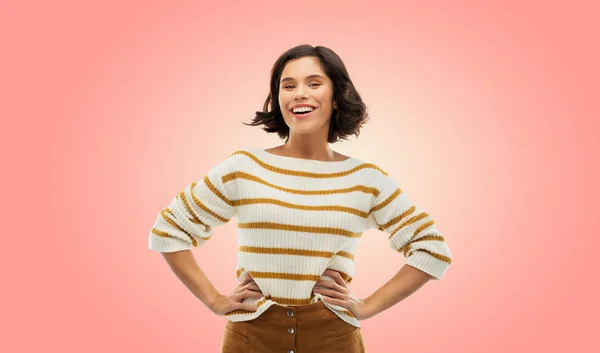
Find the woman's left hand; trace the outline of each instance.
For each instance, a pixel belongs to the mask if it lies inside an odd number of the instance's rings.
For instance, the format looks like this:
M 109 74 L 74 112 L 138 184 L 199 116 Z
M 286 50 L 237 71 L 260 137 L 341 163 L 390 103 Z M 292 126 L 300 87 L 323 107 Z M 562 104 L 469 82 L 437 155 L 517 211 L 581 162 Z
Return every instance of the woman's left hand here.
M 359 299 L 354 295 L 341 276 L 339 272 L 327 269 L 323 274 L 334 279 L 334 281 L 322 280 L 317 281 L 313 288 L 313 292 L 321 294 L 325 297 L 323 299 L 326 303 L 339 306 L 347 309 L 359 320 L 363 320 L 369 317 L 366 305 L 365 300 Z

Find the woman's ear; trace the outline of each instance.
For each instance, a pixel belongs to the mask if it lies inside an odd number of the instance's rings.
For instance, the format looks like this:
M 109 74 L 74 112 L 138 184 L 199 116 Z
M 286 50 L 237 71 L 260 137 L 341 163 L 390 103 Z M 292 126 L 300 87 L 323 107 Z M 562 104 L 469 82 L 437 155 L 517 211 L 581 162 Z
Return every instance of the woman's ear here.
M 333 109 L 337 109 L 337 105 L 335 101 L 333 103 Z

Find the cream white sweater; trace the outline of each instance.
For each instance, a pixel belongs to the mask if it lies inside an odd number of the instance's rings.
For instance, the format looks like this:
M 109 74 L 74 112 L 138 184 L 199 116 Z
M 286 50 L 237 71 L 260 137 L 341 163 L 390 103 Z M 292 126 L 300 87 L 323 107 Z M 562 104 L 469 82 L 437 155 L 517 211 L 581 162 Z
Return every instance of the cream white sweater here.
M 381 168 L 356 158 L 335 162 L 329 162 L 280 156 L 265 151 L 259 148 L 246 148 L 235 152 L 209 170 L 203 179 L 188 185 L 158 215 L 149 235 L 149 249 L 161 252 L 174 252 L 201 246 L 213 235 L 214 228 L 237 217 L 238 262 L 236 275 L 240 281 L 249 273 L 265 296 L 259 299 L 248 298 L 244 301 L 257 306 L 257 312 L 237 310 L 226 315 L 230 321 L 244 321 L 254 319 L 275 303 L 286 306 L 314 303 L 322 299 L 322 295 L 311 291 L 318 279 L 333 280 L 323 274 L 326 269 L 338 271 L 347 282 L 351 282 L 354 272 L 353 255 L 364 230 L 376 228 L 388 233 L 390 247 L 406 256 L 405 263 L 429 274 L 439 281 L 452 263 L 451 253 L 431 216 L 408 200 L 405 193 Z M 343 320 L 360 328 L 359 321 L 348 311 L 338 306 L 323 303 Z

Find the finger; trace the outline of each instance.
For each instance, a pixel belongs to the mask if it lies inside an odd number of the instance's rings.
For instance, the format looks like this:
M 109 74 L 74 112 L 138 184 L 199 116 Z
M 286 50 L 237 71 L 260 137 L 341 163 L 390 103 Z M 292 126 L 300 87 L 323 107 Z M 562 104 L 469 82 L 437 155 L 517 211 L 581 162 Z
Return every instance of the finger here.
M 241 283 L 241 285 L 244 285 L 248 283 L 253 281 L 253 278 L 249 275 L 251 274 L 246 274 L 246 275 L 243 279 Z
M 342 307 L 346 309 L 349 309 L 350 304 L 348 302 L 333 298 L 328 297 L 324 297 L 323 300 L 328 303 Z
M 334 282 L 336 282 L 332 279 L 320 279 L 314 284 L 317 285 L 322 285 Z
M 322 281 L 321 285 L 320 286 L 325 288 L 328 289 L 332 289 L 342 293 L 346 293 L 348 292 L 346 288 L 341 286 L 335 282 L 333 281 Z
M 231 294 L 231 296 L 236 295 L 238 295 L 243 292 L 246 288 L 246 287 L 244 284 L 242 287 L 241 282 L 233 291 Z
M 322 276 L 324 277 L 320 280 L 324 283 L 338 283 L 336 277 L 335 279 L 335 275 L 333 274 L 328 275 L 324 273 Z
M 324 273 L 324 274 L 334 279 L 334 280 L 337 284 L 341 286 L 345 286 L 346 284 L 342 277 L 340 273 L 336 271 L 327 269 Z
M 245 298 L 249 298 L 247 297 L 254 298 L 261 298 L 264 296 L 262 292 L 256 291 L 251 291 L 249 290 L 244 292 Z
M 232 294 L 238 294 L 246 290 L 254 290 L 258 289 L 258 286 L 253 282 L 251 282 L 244 285 L 241 284 L 243 283 L 238 284 L 238 285 L 235 289 Z
M 252 282 L 248 288 L 251 290 L 260 291 L 261 291 L 259 287 L 256 283 Z
M 336 286 L 340 287 L 332 280 L 323 280 L 318 287 L 320 287 L 326 289 L 334 289 Z
M 231 298 L 235 301 L 238 302 L 242 302 L 244 299 L 249 298 L 262 298 L 264 295 L 260 292 L 246 290 L 242 292 L 232 296 Z
M 249 289 L 251 285 L 251 283 L 248 283 L 242 286 L 240 286 L 241 291 L 244 291 Z
M 334 270 L 328 269 L 323 273 L 326 275 L 330 277 L 337 283 L 342 286 L 345 286 L 346 284 L 345 280 L 344 280 L 339 272 Z
M 238 303 L 240 304 L 236 306 L 237 308 L 238 309 L 250 311 L 256 311 L 257 309 L 258 308 L 254 305 Z
M 349 299 L 348 296 L 334 290 L 326 289 L 317 289 L 319 290 L 315 290 L 315 292 L 322 294 L 329 297 L 336 298 L 342 300 L 347 300 Z
M 250 283 L 241 288 L 242 290 L 240 291 L 250 291 L 256 293 L 258 293 L 262 295 L 262 292 L 259 287 L 255 284 Z

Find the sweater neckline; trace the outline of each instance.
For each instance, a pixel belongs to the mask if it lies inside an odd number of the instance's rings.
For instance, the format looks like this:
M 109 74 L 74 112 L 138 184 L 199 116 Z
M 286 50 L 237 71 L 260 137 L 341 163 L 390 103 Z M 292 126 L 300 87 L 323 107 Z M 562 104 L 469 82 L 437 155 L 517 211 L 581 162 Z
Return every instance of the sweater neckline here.
M 358 159 L 351 157 L 341 161 L 324 161 L 313 159 L 309 159 L 293 157 L 284 156 L 271 153 L 262 148 L 250 148 L 253 152 L 257 153 L 266 160 L 283 163 L 290 163 L 306 165 L 333 166 L 342 166 L 349 165 L 355 162 Z

